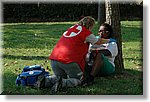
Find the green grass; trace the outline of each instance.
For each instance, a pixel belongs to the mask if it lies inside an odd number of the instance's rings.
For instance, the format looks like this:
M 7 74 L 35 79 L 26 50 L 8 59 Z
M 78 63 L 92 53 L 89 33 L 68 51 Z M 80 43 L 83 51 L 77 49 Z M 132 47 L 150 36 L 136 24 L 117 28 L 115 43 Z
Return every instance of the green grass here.
M 41 65 L 53 74 L 48 58 L 54 46 L 57 42 L 64 31 L 69 27 L 77 22 L 54 22 L 52 23 L 4 23 L 3 26 L 3 94 L 22 94 L 20 95 L 27 94 L 40 94 L 44 95 L 47 94 L 51 94 L 49 89 L 43 89 L 39 90 L 29 87 L 16 87 L 15 80 L 17 76 L 22 70 L 24 66 L 37 64 Z M 123 43 L 123 55 L 126 74 L 124 75 L 116 75 L 108 77 L 104 77 L 96 78 L 94 85 L 87 87 L 83 88 L 83 87 L 70 88 L 63 92 L 57 94 L 70 95 L 116 95 L 120 94 L 127 95 L 143 95 L 143 90 L 142 63 L 143 59 L 142 52 L 142 22 L 138 21 L 121 21 L 121 27 Z M 93 30 L 93 34 L 97 34 L 99 26 L 100 25 L 96 24 Z

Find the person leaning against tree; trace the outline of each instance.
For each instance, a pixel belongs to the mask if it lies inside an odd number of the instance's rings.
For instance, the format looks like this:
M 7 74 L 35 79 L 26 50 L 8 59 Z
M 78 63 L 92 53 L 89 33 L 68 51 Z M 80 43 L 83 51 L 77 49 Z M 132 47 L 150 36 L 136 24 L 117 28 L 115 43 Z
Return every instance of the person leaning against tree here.
M 88 60 L 86 62 L 86 66 L 84 72 L 84 78 L 82 82 L 82 85 L 85 86 L 93 84 L 94 80 L 95 77 L 98 76 L 107 76 L 113 74 L 115 71 L 115 66 L 114 62 L 115 58 L 116 57 L 118 53 L 118 49 L 117 45 L 116 40 L 112 38 L 113 32 L 113 30 L 111 26 L 107 23 L 103 23 L 100 27 L 99 30 L 98 34 L 100 35 L 98 36 L 102 38 L 100 39 L 109 39 L 112 41 L 102 44 L 98 45 L 94 45 L 90 46 L 89 51 L 90 52 L 86 55 L 89 55 Z

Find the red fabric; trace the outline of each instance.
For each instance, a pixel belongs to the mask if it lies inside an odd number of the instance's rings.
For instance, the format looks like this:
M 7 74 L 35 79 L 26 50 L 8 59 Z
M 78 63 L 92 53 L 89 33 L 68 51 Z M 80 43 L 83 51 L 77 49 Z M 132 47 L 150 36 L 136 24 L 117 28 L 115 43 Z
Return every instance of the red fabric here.
M 67 30 L 62 36 L 54 48 L 49 58 L 49 59 L 54 60 L 56 60 L 66 64 L 69 63 L 74 62 L 78 63 L 82 71 L 84 70 L 85 64 L 85 58 L 88 51 L 89 45 L 90 44 L 85 42 L 86 37 L 90 35 L 91 33 L 92 35 L 92 32 L 85 28 L 85 27 L 77 25 L 76 25 L 72 27 Z M 72 33 L 73 32 L 75 33 Z

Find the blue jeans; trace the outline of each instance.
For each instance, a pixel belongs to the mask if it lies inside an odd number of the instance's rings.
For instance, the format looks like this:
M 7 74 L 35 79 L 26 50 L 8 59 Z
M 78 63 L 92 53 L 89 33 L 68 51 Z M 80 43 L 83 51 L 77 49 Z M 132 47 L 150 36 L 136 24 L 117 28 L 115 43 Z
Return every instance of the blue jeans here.
M 63 84 L 63 87 L 73 87 L 81 84 L 81 80 L 83 75 L 83 73 L 80 68 L 80 66 L 76 63 L 74 62 L 66 64 L 60 62 L 55 60 L 51 60 L 51 65 L 53 72 L 56 77 L 59 76 L 60 76 L 64 79 L 62 80 Z

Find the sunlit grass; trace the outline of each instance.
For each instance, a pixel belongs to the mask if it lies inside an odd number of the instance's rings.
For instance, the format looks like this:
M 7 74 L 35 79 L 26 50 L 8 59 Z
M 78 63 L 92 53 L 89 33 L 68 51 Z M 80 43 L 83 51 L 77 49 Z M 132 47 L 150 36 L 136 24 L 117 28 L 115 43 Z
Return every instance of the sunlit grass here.
M 42 66 L 52 74 L 50 63 L 48 59 L 49 56 L 52 50 L 64 31 L 77 22 L 48 22 L 44 23 L 4 23 L 3 26 L 3 70 L 4 86 L 4 90 L 3 94 L 51 94 L 49 89 L 45 89 L 39 90 L 28 87 L 25 88 L 21 87 L 16 87 L 15 82 L 16 77 L 22 70 L 24 66 L 37 64 Z M 104 94 L 108 95 L 113 94 L 140 94 L 140 96 L 143 92 L 142 85 L 142 64 L 143 60 L 142 53 L 142 31 L 141 22 L 139 21 L 122 21 L 121 24 L 121 31 L 123 43 L 122 49 L 123 51 L 123 57 L 124 61 L 125 69 L 131 76 L 130 75 L 124 76 L 118 76 L 106 77 L 96 78 L 96 81 L 94 85 L 87 87 L 83 88 L 79 87 L 75 88 L 69 88 L 67 92 L 59 93 L 57 94 L 66 94 L 81 95 L 88 94 L 92 95 L 92 94 L 96 95 L 97 94 L 101 95 Z M 99 26 L 97 22 L 92 32 L 95 34 L 97 34 Z

